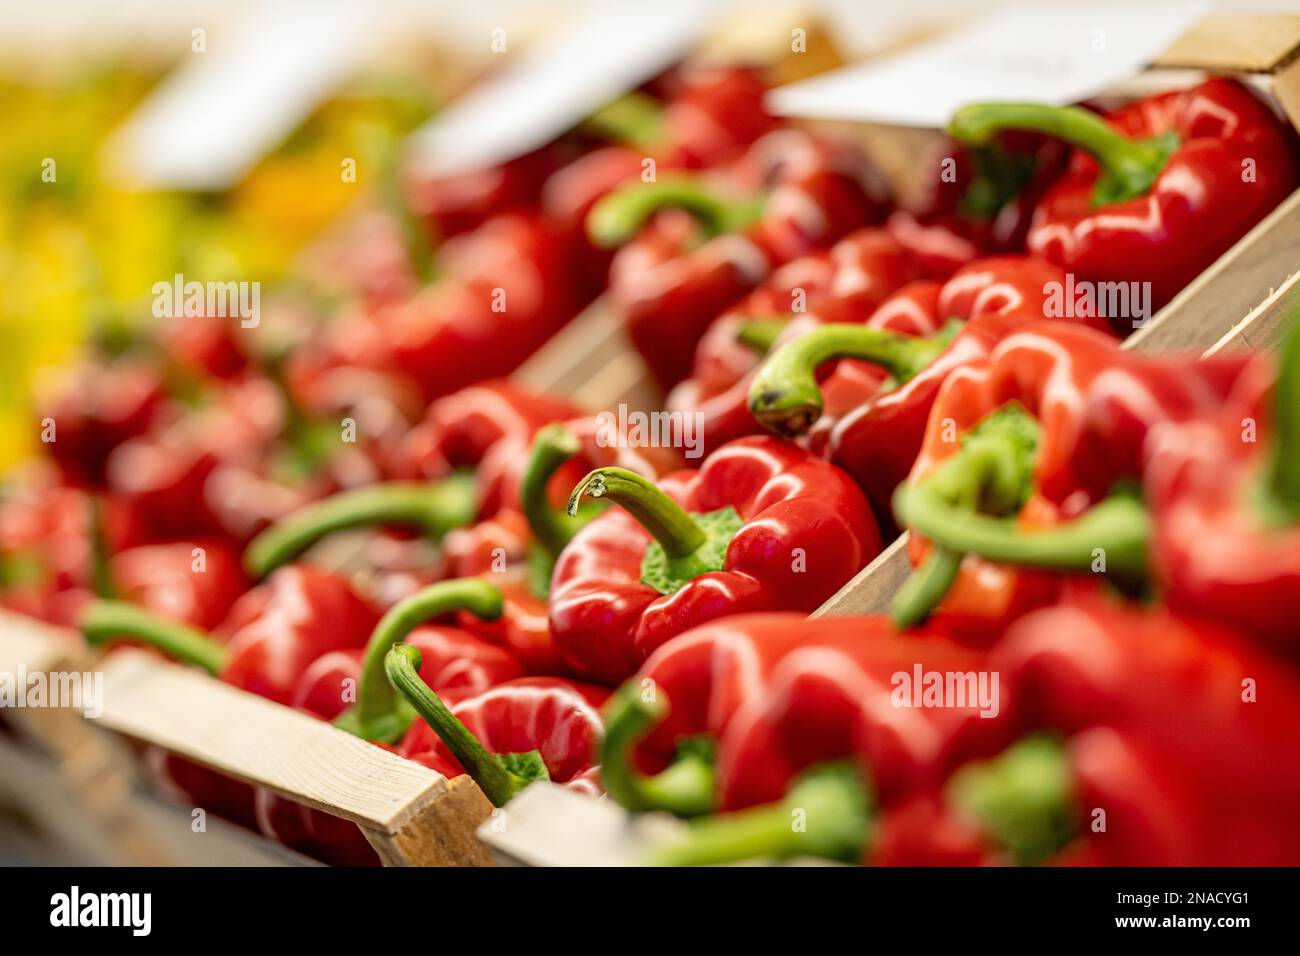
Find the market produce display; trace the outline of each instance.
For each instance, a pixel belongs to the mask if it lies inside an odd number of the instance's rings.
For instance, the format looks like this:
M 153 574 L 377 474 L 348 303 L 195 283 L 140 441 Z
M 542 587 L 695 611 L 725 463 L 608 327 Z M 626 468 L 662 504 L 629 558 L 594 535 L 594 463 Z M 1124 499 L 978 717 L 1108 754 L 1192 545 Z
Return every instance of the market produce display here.
M 1300 726 L 1300 310 L 1278 349 L 1140 355 L 1123 343 L 1300 187 L 1300 156 L 1292 130 L 1257 89 L 1226 75 L 1117 105 L 967 104 L 908 173 L 923 182 L 905 198 L 859 139 L 772 114 L 766 70 L 686 59 L 593 111 L 550 141 L 486 169 L 442 177 L 392 161 L 351 227 L 319 240 L 264 293 L 261 329 L 224 310 L 184 310 L 93 337 L 27 411 L 47 438 L 0 486 L 0 609 L 80 634 L 87 661 L 149 653 L 271 703 L 371 754 L 376 748 L 477 789 L 498 810 L 538 783 L 627 812 L 678 817 L 634 862 L 676 866 L 816 859 L 868 865 L 1300 865 L 1300 779 L 1291 768 Z M 329 865 L 378 866 L 383 852 L 354 822 L 145 741 L 140 761 L 170 796 Z M 658 405 L 595 409 L 516 374 L 539 351 L 586 309 L 604 310 Z M 910 571 L 886 613 L 817 616 L 904 532 Z

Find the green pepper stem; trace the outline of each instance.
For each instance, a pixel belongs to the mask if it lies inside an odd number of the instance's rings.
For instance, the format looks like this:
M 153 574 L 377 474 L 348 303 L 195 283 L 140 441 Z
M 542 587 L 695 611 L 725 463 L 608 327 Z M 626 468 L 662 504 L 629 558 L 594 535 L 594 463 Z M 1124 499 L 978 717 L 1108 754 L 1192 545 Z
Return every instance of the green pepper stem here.
M 841 323 L 822 325 L 781 346 L 758 370 L 751 385 L 748 404 L 754 416 L 765 428 L 782 435 L 793 436 L 805 433 L 821 415 L 824 402 L 816 376 L 819 366 L 834 359 L 849 358 L 871 362 L 886 369 L 899 384 L 905 383 L 927 366 L 946 348 L 956 330 L 953 325 L 933 336 L 911 337 L 858 324 Z
M 347 491 L 306 506 L 263 531 L 251 541 L 245 554 L 245 563 L 251 574 L 260 578 L 293 559 L 324 538 L 341 530 L 380 525 L 406 526 L 416 528 L 436 540 L 449 531 L 472 521 L 476 508 L 473 481 L 468 475 L 455 475 L 441 481 L 432 483 L 391 482 Z
M 813 857 L 848 862 L 859 862 L 872 834 L 871 798 L 859 769 L 845 764 L 820 767 L 802 776 L 780 803 L 704 819 L 692 824 L 683 839 L 666 843 L 652 852 L 650 863 L 658 866 L 715 865 L 754 859 L 778 860 L 799 857 Z
M 337 726 L 367 740 L 388 743 L 395 742 L 406 732 L 414 718 L 387 678 L 385 659 L 390 648 L 405 639 L 415 627 L 428 620 L 455 610 L 466 609 L 482 620 L 497 620 L 503 612 L 503 596 L 497 588 L 480 579 L 465 578 L 439 582 L 424 588 L 393 605 L 379 622 L 366 646 L 362 662 L 356 705 L 348 709 L 334 721 Z
M 711 752 L 700 746 L 683 748 L 672 765 L 660 774 L 646 775 L 632 765 L 632 753 L 636 745 L 668 712 L 668 705 L 659 690 L 647 701 L 636 683 L 631 681 L 622 686 L 609 701 L 605 710 L 605 731 L 600 747 L 602 779 L 608 795 L 627 809 L 639 812 L 662 810 L 681 816 L 696 816 L 710 812 L 714 804 L 715 777 Z
M 1123 201 L 1145 194 L 1157 179 L 1177 145 L 1177 136 L 1165 136 L 1143 140 L 1130 139 L 1117 132 L 1097 114 L 1076 106 L 1055 107 L 1030 103 L 985 103 L 966 106 L 955 112 L 947 131 L 956 141 L 981 146 L 1002 130 L 1015 129 L 1040 132 L 1063 140 L 1093 155 L 1102 171 L 1102 178 L 1098 181 L 1095 202 L 1099 205 Z
M 1087 571 L 1103 556 L 1105 571 L 1123 576 L 1140 576 L 1147 568 L 1147 544 L 1150 532 L 1149 514 L 1141 502 L 1127 494 L 1111 495 L 1074 519 L 1042 530 L 1020 530 L 1009 520 L 974 513 L 952 505 L 923 484 L 917 487 L 900 489 L 897 510 L 902 522 L 944 547 L 959 552 L 974 553 L 997 562 L 1065 571 Z
M 183 624 L 162 618 L 134 605 L 123 602 L 98 600 L 88 605 L 81 618 L 81 628 L 88 643 L 96 645 L 122 640 L 135 640 L 156 648 L 177 661 L 199 667 L 217 676 L 225 666 L 228 655 L 225 648 L 202 632 Z
M 650 480 L 625 468 L 613 466 L 596 469 L 588 473 L 573 489 L 567 508 L 569 515 L 576 515 L 583 494 L 595 499 L 606 498 L 622 507 L 649 532 L 661 546 L 669 559 L 687 558 L 697 552 L 707 541 L 707 534 L 684 509 Z
M 935 544 L 930 553 L 919 567 L 909 575 L 894 597 L 890 610 L 891 618 L 897 628 L 904 629 L 924 623 L 953 585 L 959 572 L 962 556 L 960 552 Z
M 520 493 L 523 511 L 535 539 L 552 555 L 558 555 L 571 539 L 580 525 L 552 507 L 548 491 L 549 482 L 560 467 L 579 453 L 581 447 L 577 438 L 563 424 L 555 423 L 544 427 L 536 433 L 529 459 L 521 484 Z
M 1079 818 L 1074 792 L 1074 780 L 1065 747 L 1061 741 L 1048 735 L 1037 735 L 1023 739 L 992 760 L 969 765 L 956 772 L 946 788 L 946 798 L 949 804 L 975 821 L 1007 850 L 1019 865 L 1036 865 L 1045 861 L 1070 842 L 1077 831 Z
M 586 221 L 588 235 L 595 244 L 603 248 L 617 247 L 629 241 L 652 216 L 665 208 L 678 208 L 692 214 L 710 235 L 737 231 L 755 222 L 762 214 L 764 198 L 738 199 L 723 196 L 709 186 L 701 177 L 681 174 L 649 182 L 636 182 L 625 185 L 602 198 L 591 210 Z
M 790 316 L 773 316 L 771 317 L 752 317 L 741 323 L 736 333 L 736 341 L 764 355 L 768 353 L 789 324 Z
M 1300 307 L 1293 311 L 1290 328 L 1281 346 L 1279 357 L 1279 373 L 1275 384 L 1272 446 L 1265 473 L 1264 491 L 1268 516 L 1280 525 L 1300 524 Z
M 1008 515 L 1018 511 L 1030 494 L 1033 467 L 1040 430 L 1039 424 L 1020 406 L 1009 403 L 984 418 L 969 432 L 961 449 L 916 486 L 901 485 L 894 495 L 894 510 L 900 524 L 929 536 L 936 531 L 934 551 L 903 585 L 895 599 L 891 612 L 896 625 L 904 627 L 920 624 L 934 611 L 955 581 L 963 553 L 969 537 L 948 536 L 954 528 L 983 530 L 990 538 L 993 528 L 1014 539 L 1015 533 L 1007 523 L 987 515 Z
M 393 686 L 428 724 L 483 791 L 494 806 L 502 807 L 531 781 L 511 772 L 499 757 L 488 752 L 481 742 L 447 707 L 440 697 L 429 688 L 420 677 L 421 656 L 417 648 L 408 644 L 397 644 L 390 649 L 384 659 L 386 675 Z
M 583 126 L 592 131 L 618 143 L 649 149 L 657 145 L 663 139 L 663 107 L 656 99 L 641 93 L 633 92 L 619 97 L 598 109 L 584 121 Z

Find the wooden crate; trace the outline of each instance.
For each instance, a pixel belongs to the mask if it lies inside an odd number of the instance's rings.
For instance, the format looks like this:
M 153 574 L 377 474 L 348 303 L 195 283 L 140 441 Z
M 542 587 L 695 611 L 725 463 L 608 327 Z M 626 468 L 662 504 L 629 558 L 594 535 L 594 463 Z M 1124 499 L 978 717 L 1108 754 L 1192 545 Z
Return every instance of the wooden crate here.
M 304 714 L 231 687 L 193 669 L 126 648 L 94 660 L 81 650 L 79 636 L 10 614 L 0 618 L 0 673 L 96 669 L 103 674 L 103 714 L 94 720 L 65 709 L 39 708 L 4 711 L 15 733 L 0 740 L 0 801 L 49 857 L 82 863 L 214 865 L 303 864 L 310 861 L 247 830 L 210 818 L 199 833 L 190 828 L 190 811 L 153 795 L 123 738 L 157 745 L 238 779 L 356 823 L 387 865 L 486 865 L 492 860 L 472 832 L 493 811 L 489 802 L 467 776 L 451 780 Z
M 489 864 L 493 859 L 525 865 L 636 862 L 646 839 L 679 824 L 659 818 L 633 822 L 609 801 L 593 801 L 554 785 L 537 783 L 499 814 L 467 777 L 448 780 L 312 718 L 225 685 L 203 674 L 140 652 L 120 651 L 104 659 L 105 710 L 96 722 L 57 710 L 6 713 L 17 733 L 0 740 L 0 797 L 54 836 L 54 856 L 101 862 L 245 863 L 284 864 L 309 862 L 263 838 L 213 820 L 202 835 L 190 832 L 188 813 L 149 794 L 121 738 L 158 745 L 229 775 L 354 822 L 389 865 Z M 1299 280 L 1292 270 L 1300 244 L 1300 191 L 1272 213 L 1124 344 L 1148 353 L 1275 345 L 1289 295 Z M 654 409 L 660 399 L 613 314 L 599 300 L 543 348 L 515 377 L 524 385 L 568 395 L 587 408 Z M 1166 68 L 1204 67 L 1240 72 L 1269 94 L 1295 125 L 1300 114 L 1300 17 L 1206 19 L 1156 65 Z M 0 618 L 0 671 L 74 666 L 84 653 L 76 636 L 8 615 Z M 905 539 L 899 539 L 815 612 L 815 616 L 882 612 L 909 571 Z M 1208 36 L 1216 49 L 1235 51 L 1218 60 L 1205 54 Z M 1269 40 L 1255 45 L 1246 34 Z

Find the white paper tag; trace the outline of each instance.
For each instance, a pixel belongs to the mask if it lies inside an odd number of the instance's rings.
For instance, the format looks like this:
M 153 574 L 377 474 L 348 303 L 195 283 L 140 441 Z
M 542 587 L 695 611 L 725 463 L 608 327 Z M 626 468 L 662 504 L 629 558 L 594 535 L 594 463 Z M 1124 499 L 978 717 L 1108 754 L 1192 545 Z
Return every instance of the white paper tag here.
M 943 128 L 957 108 L 970 102 L 1030 100 L 1062 106 L 1092 96 L 1136 73 L 1209 11 L 1209 3 L 1109 3 L 1011 7 L 923 46 L 883 60 L 861 64 L 774 90 L 768 96 L 768 107 L 779 115 L 874 122 L 906 126 Z
M 217 190 L 234 184 L 264 155 L 280 143 L 322 102 L 350 78 L 372 53 L 377 17 L 362 4 L 344 0 L 285 1 L 258 6 L 256 14 L 202 38 L 203 51 L 190 51 L 190 61 L 167 77 L 106 144 L 108 166 L 115 177 L 141 187 Z
M 658 0 L 624 4 L 596 0 L 539 45 L 532 47 L 417 131 L 410 140 L 409 160 L 428 175 L 447 176 L 501 163 L 545 144 L 604 104 L 655 75 L 683 55 L 712 26 L 718 7 L 718 0 Z M 502 56 L 510 56 L 509 36 Z

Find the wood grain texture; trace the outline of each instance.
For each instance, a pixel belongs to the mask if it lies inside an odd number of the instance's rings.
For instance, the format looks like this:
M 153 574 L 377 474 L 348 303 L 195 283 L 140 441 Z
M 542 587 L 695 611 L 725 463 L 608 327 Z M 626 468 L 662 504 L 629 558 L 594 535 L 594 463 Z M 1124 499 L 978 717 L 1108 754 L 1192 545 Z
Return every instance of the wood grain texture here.
M 26 616 L 0 610 L 0 673 L 16 674 L 25 669 L 28 673 L 53 669 L 61 663 L 83 655 L 83 646 L 79 636 L 71 630 L 56 627 Z
M 812 617 L 861 615 L 886 613 L 893 596 L 911 571 L 911 566 L 907 552 L 907 535 L 906 531 L 891 543 L 866 567 L 859 572 L 834 595 L 813 612 Z
M 554 783 L 538 782 L 528 787 L 501 812 L 478 828 L 478 838 L 496 854 L 497 862 L 503 865 L 542 866 L 635 866 L 641 864 L 650 840 L 668 838 L 682 831 L 685 825 L 674 818 L 658 814 L 633 817 L 610 799 L 595 799 Z
M 475 836 L 475 829 L 491 816 L 493 806 L 474 781 L 466 775 L 448 780 L 446 792 L 425 807 L 393 833 L 362 827 L 363 832 L 386 866 L 489 866 L 495 863 L 493 855 Z
M 1270 72 L 1293 57 L 1300 44 L 1300 16 L 1289 14 L 1265 14 L 1251 15 L 1238 12 L 1220 12 L 1207 15 L 1195 24 L 1154 61 L 1155 66 L 1175 68 L 1200 68 L 1210 70 L 1238 70 L 1248 72 Z
M 1260 302 L 1287 280 L 1300 262 L 1300 193 L 1298 189 L 1160 311 L 1147 326 L 1134 332 L 1125 343 L 1125 347 L 1146 354 L 1204 351 L 1247 318 Z
M 110 655 L 104 662 L 104 712 L 98 723 L 107 729 L 156 744 L 242 780 L 271 789 L 297 801 L 382 832 L 395 833 L 447 790 L 445 777 L 311 717 L 221 683 L 205 674 L 138 652 L 123 650 Z

